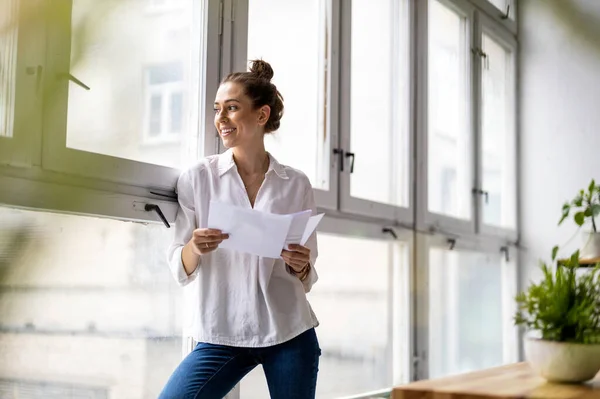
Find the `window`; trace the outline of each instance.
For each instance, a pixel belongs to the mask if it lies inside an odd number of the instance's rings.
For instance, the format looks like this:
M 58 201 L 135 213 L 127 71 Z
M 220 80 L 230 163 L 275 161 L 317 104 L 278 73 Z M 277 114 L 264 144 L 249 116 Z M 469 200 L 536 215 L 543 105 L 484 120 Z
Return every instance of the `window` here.
M 409 111 L 408 14 L 408 1 L 384 1 L 376 3 L 358 0 L 350 2 L 341 2 L 341 16 L 342 58 L 346 64 L 341 68 L 340 104 L 340 139 L 341 147 L 340 160 L 340 211 L 391 220 L 413 221 L 410 201 L 412 190 L 408 182 L 412 165 L 410 154 L 409 123 Z
M 350 101 L 350 148 L 356 155 L 350 159 L 350 188 L 350 196 L 378 203 L 404 207 L 409 207 L 408 162 L 408 66 L 405 49 L 406 31 L 403 25 L 403 9 L 397 7 L 401 2 L 387 0 L 376 3 L 365 0 L 353 0 L 352 5 L 352 15 Z
M 263 59 L 271 64 L 275 72 L 273 81 L 284 98 L 285 114 L 278 131 L 266 137 L 266 146 L 280 162 L 302 170 L 309 178 L 314 188 L 327 192 L 333 188 L 330 176 L 329 159 L 330 136 L 328 107 L 329 101 L 330 72 L 328 68 L 330 49 L 330 19 L 329 0 L 290 0 L 283 2 L 279 0 L 249 0 L 247 45 L 247 54 L 242 55 L 241 59 Z
M 429 254 L 429 378 L 434 378 L 492 367 L 515 361 L 516 349 L 516 328 L 512 327 L 512 295 L 516 282 L 516 272 L 515 265 L 503 261 L 500 253 L 494 254 L 457 249 L 452 251 L 437 247 L 430 247 Z
M 468 20 L 466 16 L 444 2 L 433 0 L 429 2 L 428 97 L 428 208 L 430 212 L 465 220 L 471 220 L 473 216 L 472 192 L 473 170 L 473 147 L 470 120 L 470 98 L 469 91 L 470 85 Z
M 5 397 L 58 398 L 155 398 L 180 360 L 182 351 L 182 290 L 174 281 L 167 266 L 165 252 L 171 240 L 171 231 L 157 225 L 145 225 L 105 219 L 0 208 L 1 227 L 0 232 L 0 301 L 2 305 L 2 318 L 0 332 L 0 392 L 10 385 L 11 393 Z
M 483 207 L 483 221 L 486 225 L 490 225 L 512 230 L 516 229 L 516 143 L 514 111 L 515 103 L 514 63 L 512 49 L 499 40 L 484 31 L 482 35 L 482 47 L 485 57 L 482 62 L 482 128 L 481 132 L 482 140 L 482 187 L 490 197 L 485 200 Z
M 180 171 L 204 155 L 205 105 L 207 74 L 219 61 L 213 57 L 209 59 L 207 47 L 216 39 L 203 18 L 211 0 L 181 0 L 178 7 L 171 12 L 148 15 L 145 11 L 148 1 L 106 3 L 75 0 L 60 5 L 66 9 L 52 16 L 48 46 L 51 57 L 47 73 L 61 77 L 50 87 L 55 98 L 44 114 L 47 135 L 44 146 L 44 168 L 68 175 L 82 175 L 88 178 L 150 188 L 172 189 Z M 210 25 L 215 32 L 219 29 Z
M 0 6 L 0 27 L 10 26 L 9 30 L 0 34 L 0 138 L 13 136 L 14 108 L 17 59 L 17 27 L 8 25 L 15 21 L 17 16 L 18 4 L 16 0 L 9 0 L 3 2 Z
M 321 324 L 316 329 L 322 351 L 319 367 L 319 379 L 317 385 L 317 398 L 337 398 L 387 388 L 399 383 L 408 376 L 408 370 L 394 368 L 395 359 L 407 356 L 402 346 L 407 338 L 404 331 L 409 316 L 404 309 L 409 307 L 405 300 L 409 282 L 405 275 L 408 265 L 408 246 L 388 241 L 319 233 L 320 253 L 318 263 L 323 266 L 318 269 L 320 279 L 309 295 L 309 300 L 314 311 Z M 241 398 L 246 399 L 268 397 L 268 390 L 262 369 L 257 367 L 241 382 Z M 394 289 L 401 300 L 395 303 Z M 394 314 L 398 314 L 399 319 L 394 319 Z M 398 285 L 390 284 L 394 280 Z
M 145 91 L 146 101 L 145 118 L 144 125 L 145 131 L 143 143 L 149 144 L 177 142 L 184 129 L 184 92 L 183 69 L 181 63 L 172 63 L 149 67 L 145 71 L 146 83 Z

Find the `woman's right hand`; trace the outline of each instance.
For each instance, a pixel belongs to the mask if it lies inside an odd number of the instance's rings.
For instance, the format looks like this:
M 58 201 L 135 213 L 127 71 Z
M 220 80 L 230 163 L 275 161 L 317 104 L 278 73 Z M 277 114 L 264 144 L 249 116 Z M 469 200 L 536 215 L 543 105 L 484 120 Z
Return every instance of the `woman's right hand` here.
M 229 234 L 223 234 L 220 230 L 214 229 L 201 228 L 193 231 L 192 237 L 189 242 L 193 253 L 199 256 L 213 251 L 217 249 L 220 244 L 226 239 L 229 238 Z

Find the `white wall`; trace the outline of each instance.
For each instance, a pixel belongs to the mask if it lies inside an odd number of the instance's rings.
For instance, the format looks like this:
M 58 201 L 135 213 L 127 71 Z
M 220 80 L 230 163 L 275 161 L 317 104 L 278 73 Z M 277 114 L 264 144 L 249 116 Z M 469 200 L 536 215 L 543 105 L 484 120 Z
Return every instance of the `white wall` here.
M 562 203 L 573 198 L 578 190 L 587 186 L 592 177 L 600 181 L 600 0 L 519 0 L 520 68 L 520 130 L 521 158 L 520 173 L 521 181 L 520 194 L 522 242 L 525 247 L 522 258 L 521 283 L 524 288 L 530 280 L 538 275 L 537 262 L 541 257 L 549 261 L 552 245 L 563 245 L 572 237 L 576 230 L 571 222 L 558 227 Z M 577 235 L 559 255 L 568 255 L 580 245 L 581 238 Z

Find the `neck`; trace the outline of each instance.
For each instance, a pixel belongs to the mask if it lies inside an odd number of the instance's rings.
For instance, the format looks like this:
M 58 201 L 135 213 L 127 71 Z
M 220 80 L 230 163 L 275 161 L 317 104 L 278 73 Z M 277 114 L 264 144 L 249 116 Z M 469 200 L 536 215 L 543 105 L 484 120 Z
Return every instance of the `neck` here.
M 267 154 L 263 142 L 255 148 L 246 148 L 236 147 L 232 149 L 234 159 L 239 171 L 246 175 L 256 174 L 265 172 L 265 167 Z

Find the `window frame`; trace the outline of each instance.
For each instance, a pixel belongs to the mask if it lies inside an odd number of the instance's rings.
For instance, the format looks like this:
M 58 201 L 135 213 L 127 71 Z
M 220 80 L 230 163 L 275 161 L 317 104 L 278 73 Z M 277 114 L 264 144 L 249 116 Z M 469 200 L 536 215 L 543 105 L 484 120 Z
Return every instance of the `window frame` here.
M 414 254 L 417 258 L 416 271 L 416 286 L 424 293 L 416 297 L 416 311 L 415 322 L 416 338 L 415 342 L 418 379 L 430 379 L 430 368 L 429 355 L 431 351 L 429 340 L 431 330 L 429 322 L 430 310 L 430 300 L 428 292 L 430 284 L 429 261 L 429 251 L 433 248 L 448 248 L 449 250 L 471 252 L 494 255 L 500 257 L 503 278 L 502 287 L 503 339 L 503 363 L 517 362 L 519 354 L 518 328 L 511 324 L 512 316 L 516 310 L 514 298 L 517 292 L 518 266 L 518 252 L 517 248 L 496 238 L 490 238 L 474 237 L 462 239 L 450 238 L 446 236 L 438 236 L 417 235 Z M 501 256 L 509 256 L 509 262 Z M 451 240 L 455 240 L 452 244 Z
M 12 131 L 11 136 L 0 136 L 0 170 L 3 166 L 10 167 L 26 168 L 40 163 L 41 154 L 41 141 L 42 125 L 41 110 L 43 103 L 43 85 L 45 61 L 44 57 L 45 49 L 44 39 L 45 35 L 45 23 L 43 15 L 43 6 L 41 0 L 34 0 L 26 3 L 15 1 L 15 8 L 13 17 L 17 23 L 14 34 L 16 57 L 13 71 L 15 80 L 13 88 Z
M 44 107 L 44 126 L 45 124 L 42 164 L 43 169 L 67 175 L 71 175 L 135 186 L 172 192 L 181 171 L 180 169 L 69 148 L 67 144 L 67 118 L 69 81 L 65 79 L 48 79 L 46 90 L 46 107 Z M 48 38 L 47 76 L 55 76 L 70 70 L 71 39 L 71 11 L 73 0 L 62 0 L 63 13 L 54 13 L 57 17 L 51 21 Z M 210 58 L 215 47 L 210 45 L 212 41 L 218 42 L 219 33 L 218 8 L 213 4 L 216 0 L 205 0 L 199 3 L 194 2 L 194 7 L 203 31 L 203 40 L 200 44 L 200 55 L 199 68 L 218 63 L 218 55 Z M 198 91 L 208 93 L 208 82 L 218 79 L 214 67 L 205 69 L 203 87 Z M 198 98 L 201 111 L 198 117 L 200 121 L 208 115 L 206 95 L 202 95 Z M 196 120 L 191 124 L 198 127 L 198 137 L 202 136 L 203 129 Z M 56 99 L 50 102 L 49 93 L 54 93 Z M 208 155 L 206 152 L 197 156 Z
M 429 201 L 428 190 L 429 174 L 428 161 L 429 157 L 428 140 L 429 131 L 428 112 L 428 88 L 429 77 L 428 73 L 429 33 L 429 2 L 438 1 L 443 5 L 462 15 L 466 20 L 466 28 L 465 49 L 471 49 L 474 35 L 474 24 L 476 8 L 466 0 L 428 0 L 418 2 L 417 10 L 418 30 L 416 34 L 417 68 L 417 91 L 420 95 L 417 106 L 417 156 L 420 160 L 417 170 L 417 203 L 424 205 L 417 209 L 416 229 L 438 232 L 450 232 L 461 235 L 475 235 L 477 222 L 476 217 L 477 213 L 475 196 L 471 193 L 465 194 L 472 197 L 471 212 L 471 218 L 466 220 L 432 212 L 428 208 Z M 473 98 L 474 77 L 473 72 L 474 64 L 470 51 L 466 58 L 467 64 L 467 97 L 469 113 L 467 117 L 469 139 L 471 140 L 471 170 L 472 186 L 475 187 L 476 178 L 475 155 L 475 106 Z
M 518 198 L 519 176 L 517 171 L 519 148 L 517 134 L 517 123 L 516 119 L 517 109 L 517 43 L 515 38 L 493 19 L 482 13 L 478 13 L 476 21 L 476 37 L 475 48 L 482 48 L 482 42 L 484 33 L 510 53 L 510 68 L 509 75 L 513 80 L 508 82 L 509 92 L 506 94 L 512 98 L 512 107 L 508 107 L 510 132 L 514 145 L 512 149 L 514 156 L 514 186 L 513 190 L 515 209 L 515 228 L 510 228 L 486 224 L 483 215 L 485 206 L 484 198 L 480 196 L 476 199 L 478 203 L 477 210 L 478 232 L 484 235 L 501 237 L 515 242 L 518 238 L 519 215 L 518 204 Z M 477 117 L 477 187 L 483 187 L 483 108 L 482 104 L 483 94 L 483 83 L 481 70 L 482 62 L 481 57 L 475 57 L 475 73 L 477 77 L 475 88 L 476 103 L 478 108 Z
M 414 154 L 414 142 L 412 114 L 413 104 L 411 100 L 413 96 L 412 87 L 410 80 L 412 73 L 410 28 L 411 14 L 413 6 L 409 0 L 389 1 L 392 7 L 395 21 L 392 41 L 395 45 L 397 52 L 393 54 L 393 68 L 403 67 L 405 74 L 394 83 L 396 89 L 405 84 L 407 93 L 394 93 L 392 104 L 395 110 L 404 100 L 408 108 L 406 115 L 409 119 L 403 122 L 392 116 L 391 127 L 393 133 L 405 129 L 406 136 L 400 139 L 405 139 L 406 152 L 402 154 L 395 154 L 391 159 L 401 158 L 405 159 L 406 194 L 407 206 L 392 205 L 351 196 L 351 174 L 348 170 L 348 164 L 344 158 L 344 170 L 339 172 L 339 211 L 346 214 L 356 215 L 405 224 L 412 224 L 414 220 L 414 187 L 413 183 L 414 159 L 410 154 Z M 352 10 L 352 2 L 341 2 L 341 46 L 340 51 L 342 59 L 340 74 L 339 117 L 340 147 L 345 151 L 355 153 L 357 157 L 375 155 L 373 154 L 361 154 L 360 149 L 352 148 L 351 127 L 351 88 Z M 403 63 L 402 55 L 410 59 Z M 393 168 L 395 164 L 388 167 Z M 404 123 L 404 129 L 401 128 Z

